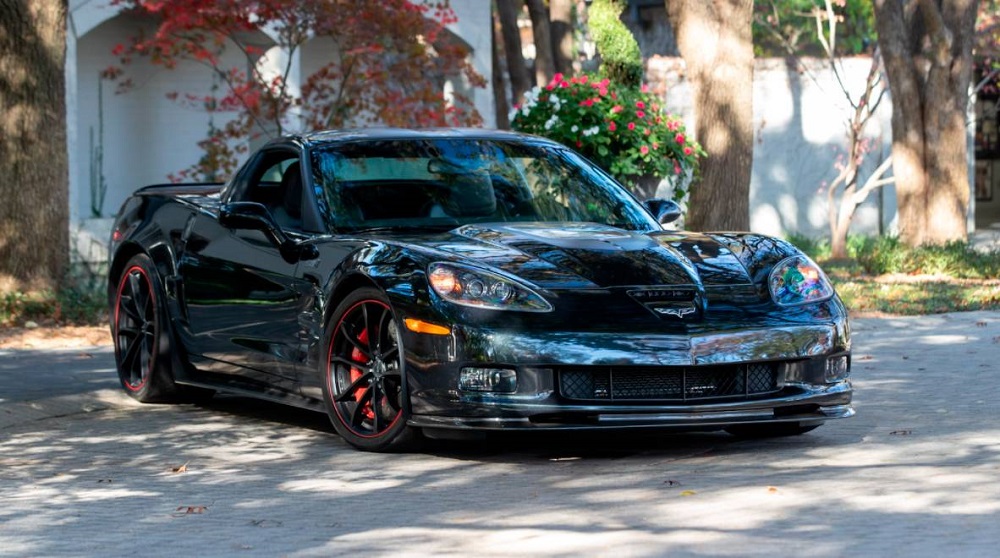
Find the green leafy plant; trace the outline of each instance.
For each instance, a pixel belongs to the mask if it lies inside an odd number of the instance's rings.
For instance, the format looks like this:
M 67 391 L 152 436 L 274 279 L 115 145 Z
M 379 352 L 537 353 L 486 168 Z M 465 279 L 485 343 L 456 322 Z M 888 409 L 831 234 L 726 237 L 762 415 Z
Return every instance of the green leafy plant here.
M 101 325 L 107 323 L 107 303 L 106 294 L 100 287 L 72 284 L 55 291 L 45 291 L 31 292 L 11 291 L 0 294 L 0 325 L 5 326 L 23 325 L 30 321 L 45 325 Z
M 640 85 L 644 72 L 641 52 L 637 42 L 627 27 L 619 17 L 625 6 L 624 2 L 613 0 L 594 0 L 588 12 L 590 30 L 602 59 L 601 74 L 614 81 L 620 82 L 628 86 L 636 87 Z
M 839 0 L 832 2 L 831 8 L 835 8 L 837 12 L 829 11 L 823 0 L 758 0 L 754 5 L 752 29 L 755 55 L 759 57 L 770 57 L 787 56 L 790 50 L 804 56 L 821 56 L 825 54 L 814 39 L 819 34 L 828 42 L 831 37 L 828 24 L 831 17 L 837 20 L 838 28 L 835 38 L 836 56 L 847 56 L 861 54 L 873 48 L 877 38 L 874 14 L 871 0 Z
M 954 242 L 942 245 L 930 245 L 913 248 L 904 244 L 895 236 L 872 236 L 852 235 L 847 239 L 847 252 L 853 263 L 830 260 L 831 252 L 829 240 L 791 233 L 786 239 L 815 260 L 823 262 L 825 267 L 837 267 L 852 270 L 857 274 L 874 275 L 896 274 L 913 275 L 941 275 L 956 279 L 1000 279 L 1000 253 L 976 250 L 966 242 Z
M 543 136 L 573 148 L 642 196 L 653 197 L 656 185 L 640 184 L 640 177 L 673 178 L 675 199 L 682 199 L 686 192 L 686 181 L 675 178 L 696 172 L 699 158 L 705 155 L 699 143 L 689 139 L 684 126 L 678 117 L 663 112 L 656 97 L 645 88 L 627 87 L 605 78 L 601 79 L 586 75 L 566 79 L 562 74 L 556 74 L 551 82 L 544 87 L 536 87 L 525 94 L 524 102 L 511 113 L 512 129 Z
M 817 239 L 801 235 L 789 235 L 788 240 L 817 261 L 822 262 L 838 293 L 852 313 L 874 312 L 901 315 L 911 315 L 991 309 L 1000 309 L 1000 252 L 986 252 L 974 249 L 969 244 L 961 242 L 912 248 L 905 245 L 895 236 L 870 237 L 857 235 L 848 236 L 847 251 L 852 260 L 830 260 L 830 245 L 828 239 Z
M 830 256 L 830 247 L 829 240 L 825 238 L 812 237 L 795 233 L 787 235 L 786 239 L 809 257 L 815 261 L 827 260 Z
M 874 275 L 892 273 L 942 275 L 964 279 L 993 279 L 1000 278 L 1000 254 L 993 252 L 979 252 L 964 242 L 953 242 L 942 245 L 930 245 L 913 248 L 906 246 L 896 237 L 865 238 L 855 249 L 855 258 L 866 272 Z

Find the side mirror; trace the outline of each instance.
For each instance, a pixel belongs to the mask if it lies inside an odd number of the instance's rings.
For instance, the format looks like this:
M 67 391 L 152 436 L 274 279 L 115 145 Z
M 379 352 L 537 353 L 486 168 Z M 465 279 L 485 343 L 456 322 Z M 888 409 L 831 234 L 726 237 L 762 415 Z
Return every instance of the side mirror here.
M 219 215 L 219 223 L 227 228 L 239 230 L 258 230 L 267 233 L 280 229 L 268 210 L 264 205 L 254 202 L 232 202 L 222 206 Z
M 221 206 L 219 216 L 219 223 L 228 228 L 238 230 L 257 230 L 263 232 L 274 244 L 278 249 L 284 260 L 290 263 L 305 260 L 315 259 L 319 257 L 319 251 L 314 245 L 297 243 L 285 234 L 264 205 L 254 202 L 232 202 Z
M 644 201 L 645 207 L 650 211 L 660 224 L 666 224 L 674 222 L 681 217 L 682 213 L 680 206 L 676 202 L 659 198 L 655 198 Z

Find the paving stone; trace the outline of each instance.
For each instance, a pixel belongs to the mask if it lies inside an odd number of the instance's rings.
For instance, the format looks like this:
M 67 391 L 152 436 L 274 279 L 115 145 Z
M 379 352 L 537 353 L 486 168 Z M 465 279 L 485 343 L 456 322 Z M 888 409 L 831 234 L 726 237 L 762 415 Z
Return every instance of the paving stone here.
M 995 556 L 1000 535 L 1000 312 L 974 312 L 921 317 L 854 319 L 854 374 L 858 415 L 795 438 L 743 442 L 724 434 L 678 435 L 525 435 L 496 437 L 485 443 L 436 443 L 420 454 L 386 455 L 357 452 L 340 441 L 323 415 L 243 399 L 222 397 L 202 406 L 138 405 L 116 391 L 110 352 L 76 360 L 65 354 L 0 354 L 0 556 L 326 556 L 348 554 L 407 556 L 756 556 Z M 78 391 L 39 399 L 17 391 L 28 376 L 67 374 L 86 381 Z

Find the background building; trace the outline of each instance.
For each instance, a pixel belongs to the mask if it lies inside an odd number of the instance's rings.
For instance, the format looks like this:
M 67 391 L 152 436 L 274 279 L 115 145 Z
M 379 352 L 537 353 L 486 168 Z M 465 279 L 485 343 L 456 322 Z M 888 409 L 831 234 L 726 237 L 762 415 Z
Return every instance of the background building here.
M 125 44 L 141 30 L 154 26 L 150 20 L 123 11 L 109 0 L 70 0 L 68 20 L 66 69 L 71 239 L 71 253 L 77 262 L 100 267 L 106 258 L 106 246 L 110 232 L 110 219 L 133 190 L 145 185 L 166 182 L 169 176 L 195 163 L 203 154 L 197 143 L 205 138 L 210 126 L 221 126 L 220 113 L 209 113 L 194 104 L 180 103 L 167 97 L 170 92 L 207 96 L 218 84 L 210 69 L 190 61 L 170 71 L 138 59 L 127 67 L 134 87 L 124 93 L 116 93 L 117 84 L 101 77 L 104 70 L 120 61 L 112 52 L 116 45 Z M 451 3 L 458 20 L 447 29 L 469 47 L 472 66 L 488 81 L 492 73 L 490 32 L 492 23 L 489 0 L 465 0 Z M 291 60 L 293 88 L 329 60 L 330 45 L 320 38 L 311 40 L 295 52 Z M 276 69 L 289 59 L 264 28 L 248 40 L 266 52 L 265 56 Z M 488 83 L 486 88 L 464 89 L 489 127 L 495 122 L 492 91 Z M 237 67 L 247 61 L 240 53 L 228 52 L 227 65 Z M 446 83 L 445 88 L 459 88 L 462 84 Z

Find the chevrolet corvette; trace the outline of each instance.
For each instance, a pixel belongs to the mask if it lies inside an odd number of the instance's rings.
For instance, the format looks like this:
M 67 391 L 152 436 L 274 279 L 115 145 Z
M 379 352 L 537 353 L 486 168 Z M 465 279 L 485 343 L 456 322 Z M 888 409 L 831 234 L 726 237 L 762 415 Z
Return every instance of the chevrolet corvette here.
M 404 130 L 387 128 L 320 132 L 276 139 L 263 146 L 224 184 L 166 184 L 141 188 L 125 201 L 112 228 L 108 290 L 117 369 L 123 390 L 140 402 L 177 401 L 223 392 L 271 400 L 327 413 L 338 435 L 359 450 L 382 451 L 411 447 L 422 438 L 477 431 L 625 429 L 724 430 L 739 436 L 801 435 L 828 420 L 853 416 L 849 314 L 821 269 L 803 253 L 782 239 L 744 232 L 685 232 L 665 227 L 681 216 L 677 203 L 660 199 L 641 201 L 597 167 L 566 147 L 538 137 L 488 130 Z

